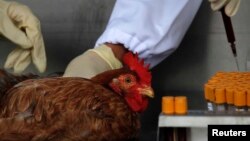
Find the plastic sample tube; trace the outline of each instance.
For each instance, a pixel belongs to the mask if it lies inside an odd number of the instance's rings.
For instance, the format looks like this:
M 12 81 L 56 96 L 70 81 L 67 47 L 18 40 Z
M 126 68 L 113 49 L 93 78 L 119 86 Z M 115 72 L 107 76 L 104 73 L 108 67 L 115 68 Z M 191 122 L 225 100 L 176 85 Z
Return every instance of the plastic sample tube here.
M 188 105 L 187 102 L 187 97 L 185 96 L 176 96 L 174 99 L 175 105 L 174 103 L 175 110 L 175 114 L 187 114 Z
M 162 99 L 162 113 L 167 114 L 174 114 L 174 97 L 172 96 L 163 96 Z

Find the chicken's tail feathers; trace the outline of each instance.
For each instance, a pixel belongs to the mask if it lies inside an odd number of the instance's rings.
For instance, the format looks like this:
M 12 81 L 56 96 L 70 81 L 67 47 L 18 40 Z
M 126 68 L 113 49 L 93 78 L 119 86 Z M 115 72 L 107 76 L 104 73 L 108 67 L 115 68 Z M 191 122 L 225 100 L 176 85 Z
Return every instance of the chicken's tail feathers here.
M 21 75 L 17 75 L 11 74 L 12 73 L 5 71 L 7 70 L 0 69 L 0 102 L 2 98 L 9 89 L 10 89 L 16 84 L 25 80 L 30 79 L 37 78 L 40 76 L 32 74 Z

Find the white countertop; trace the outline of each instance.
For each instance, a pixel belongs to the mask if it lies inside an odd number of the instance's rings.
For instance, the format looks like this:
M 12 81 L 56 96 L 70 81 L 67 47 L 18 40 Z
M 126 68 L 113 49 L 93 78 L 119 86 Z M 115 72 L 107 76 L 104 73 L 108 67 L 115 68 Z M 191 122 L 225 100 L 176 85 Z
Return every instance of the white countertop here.
M 159 116 L 158 127 L 191 127 L 189 128 L 198 127 L 202 127 L 207 128 L 208 125 L 230 125 L 234 124 L 241 125 L 247 124 L 248 126 L 250 123 L 250 112 L 240 113 L 235 114 L 235 113 L 230 114 L 228 113 L 210 113 L 212 112 L 193 110 L 195 111 L 189 111 L 188 114 L 184 115 L 166 115 L 161 113 Z

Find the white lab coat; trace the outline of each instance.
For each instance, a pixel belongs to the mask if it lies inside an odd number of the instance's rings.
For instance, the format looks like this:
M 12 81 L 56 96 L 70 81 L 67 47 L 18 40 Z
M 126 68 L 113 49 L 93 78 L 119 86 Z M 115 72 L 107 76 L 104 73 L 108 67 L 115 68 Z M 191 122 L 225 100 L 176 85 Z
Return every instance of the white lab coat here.
M 179 45 L 192 21 L 200 6 L 202 0 L 117 0 L 107 26 L 103 34 L 99 38 L 96 43 L 96 47 L 101 44 L 106 42 L 113 43 L 122 43 L 127 48 L 134 53 L 138 53 L 140 58 L 144 58 L 146 63 L 150 64 L 151 68 L 158 64 L 173 52 Z

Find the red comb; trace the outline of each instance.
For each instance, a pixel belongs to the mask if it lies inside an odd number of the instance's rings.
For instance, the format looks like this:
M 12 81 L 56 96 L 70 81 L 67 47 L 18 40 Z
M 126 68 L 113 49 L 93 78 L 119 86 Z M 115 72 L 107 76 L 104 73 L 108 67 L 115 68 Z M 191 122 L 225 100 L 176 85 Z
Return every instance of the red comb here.
M 150 85 L 152 76 L 151 75 L 150 71 L 149 70 L 149 64 L 147 65 L 145 65 L 143 60 L 139 60 L 138 54 L 136 52 L 135 56 L 132 52 L 130 52 L 126 53 L 123 57 L 123 61 L 125 65 L 126 64 L 131 70 L 136 72 L 139 77 L 141 81 L 142 82 L 147 84 Z

